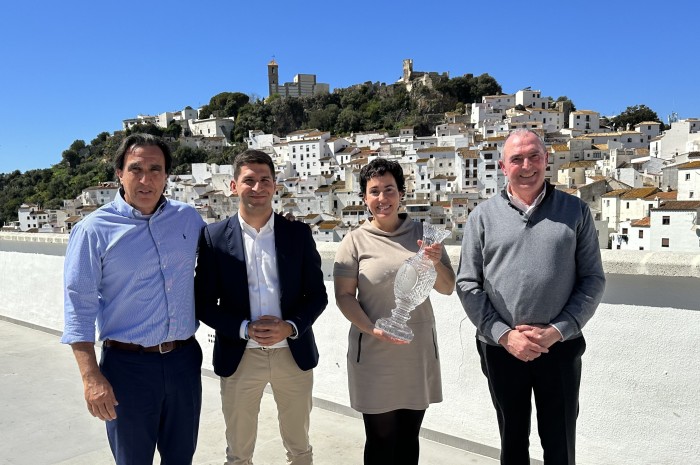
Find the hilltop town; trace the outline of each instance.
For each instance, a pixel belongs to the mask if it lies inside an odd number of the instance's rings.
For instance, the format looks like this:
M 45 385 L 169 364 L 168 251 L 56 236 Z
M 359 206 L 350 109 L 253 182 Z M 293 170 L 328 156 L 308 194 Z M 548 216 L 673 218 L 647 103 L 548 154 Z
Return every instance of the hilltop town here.
M 337 242 L 369 216 L 360 198 L 358 175 L 362 166 L 377 157 L 394 159 L 402 165 L 406 178 L 405 210 L 416 220 L 444 226 L 453 233 L 447 243 L 459 244 L 468 214 L 484 200 L 498 193 L 507 182 L 497 164 L 505 137 L 511 129 L 526 128 L 541 134 L 550 155 L 546 178 L 558 188 L 582 199 L 591 207 L 601 248 L 659 251 L 696 252 L 700 249 L 700 119 L 673 119 L 665 129 L 659 121 L 643 121 L 631 127 L 617 128 L 595 110 L 572 110 L 570 102 L 558 102 L 528 87 L 511 94 L 485 96 L 460 112 L 447 112 L 431 136 L 415 135 L 413 127 L 401 128 L 396 136 L 383 131 L 356 133 L 340 137 L 323 130 L 309 129 L 283 134 L 271 134 L 251 129 L 245 141 L 247 147 L 265 151 L 273 157 L 277 170 L 277 191 L 273 203 L 274 210 L 309 224 L 317 241 Z M 228 188 L 233 175 L 232 165 L 193 163 L 189 174 L 170 175 L 165 196 L 194 205 L 208 223 L 224 219 L 236 213 L 239 199 Z M 65 200 L 62 209 L 48 210 L 26 203 L 19 208 L 17 223 L 5 226 L 2 231 L 67 232 L 90 212 L 113 199 L 118 187 L 114 182 L 86 187 L 76 199 Z M 183 110 L 123 120 L 123 131 L 148 122 L 165 129 L 174 123 L 184 128 L 181 142 L 199 148 L 220 148 L 228 146 L 236 118 L 205 115 L 189 107 Z M 316 75 L 297 75 L 292 83 L 279 84 L 275 60 L 268 65 L 268 93 L 284 98 L 296 98 L 330 92 L 328 84 L 316 83 Z M 439 74 L 434 72 L 414 72 L 412 60 L 405 60 L 401 79 L 394 86 L 430 87 Z

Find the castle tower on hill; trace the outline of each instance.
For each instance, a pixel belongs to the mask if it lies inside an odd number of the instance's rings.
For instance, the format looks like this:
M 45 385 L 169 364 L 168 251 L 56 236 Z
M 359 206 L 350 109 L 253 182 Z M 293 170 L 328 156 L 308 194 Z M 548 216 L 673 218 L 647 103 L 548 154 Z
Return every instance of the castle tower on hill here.
M 329 84 L 323 83 L 318 83 L 314 74 L 296 74 L 292 83 L 284 83 L 284 85 L 279 85 L 278 65 L 273 58 L 268 64 L 268 97 L 277 94 L 282 98 L 291 97 L 303 97 L 329 93 Z
M 404 84 L 408 92 L 417 84 L 426 86 L 430 88 L 434 88 L 434 82 L 438 80 L 440 77 L 449 78 L 449 74 L 447 71 L 440 74 L 436 72 L 422 72 L 413 70 L 413 59 L 403 59 L 403 69 L 402 78 L 397 82 Z

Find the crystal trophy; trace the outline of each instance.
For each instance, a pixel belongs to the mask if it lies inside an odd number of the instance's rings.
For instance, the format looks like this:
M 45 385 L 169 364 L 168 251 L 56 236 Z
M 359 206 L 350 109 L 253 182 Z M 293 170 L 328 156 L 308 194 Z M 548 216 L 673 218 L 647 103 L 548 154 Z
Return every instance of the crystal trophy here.
M 425 257 L 424 249 L 433 244 L 441 242 L 450 235 L 448 231 L 423 222 L 423 235 L 421 248 L 415 255 L 404 261 L 397 273 L 394 282 L 395 308 L 391 310 L 391 316 L 387 318 L 381 318 L 376 321 L 375 327 L 394 338 L 409 342 L 413 339 L 414 333 L 406 323 L 410 317 L 410 312 L 427 299 L 437 277 L 437 273 L 431 260 Z

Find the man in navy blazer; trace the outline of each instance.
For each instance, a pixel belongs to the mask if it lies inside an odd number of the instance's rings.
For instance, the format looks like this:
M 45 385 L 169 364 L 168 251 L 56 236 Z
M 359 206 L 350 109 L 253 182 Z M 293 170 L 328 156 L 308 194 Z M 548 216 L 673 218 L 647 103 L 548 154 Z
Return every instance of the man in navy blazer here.
M 255 150 L 247 150 L 236 157 L 231 188 L 240 198 L 238 213 L 227 220 L 209 225 L 201 233 L 195 280 L 196 313 L 199 320 L 216 330 L 213 359 L 214 370 L 221 380 L 222 408 L 226 424 L 227 452 L 227 465 L 251 464 L 257 432 L 257 418 L 264 387 L 270 383 L 279 413 L 280 431 L 287 454 L 287 463 L 297 465 L 312 464 L 312 451 L 308 437 L 313 379 L 312 369 L 318 364 L 318 352 L 311 326 L 327 305 L 327 295 L 324 284 L 320 258 L 309 227 L 305 223 L 290 221 L 272 211 L 272 197 L 276 190 L 273 161 L 266 153 Z

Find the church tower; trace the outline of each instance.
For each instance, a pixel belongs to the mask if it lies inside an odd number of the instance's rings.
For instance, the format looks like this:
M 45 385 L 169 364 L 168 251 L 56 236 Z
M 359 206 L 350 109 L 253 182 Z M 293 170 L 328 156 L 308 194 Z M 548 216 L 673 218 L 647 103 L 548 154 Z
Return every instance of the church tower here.
M 268 83 L 269 87 L 268 92 L 269 90 L 268 97 L 279 93 L 278 68 L 278 66 L 274 58 L 268 63 Z

